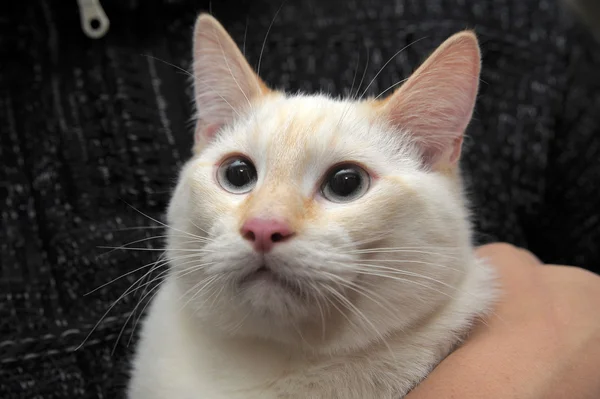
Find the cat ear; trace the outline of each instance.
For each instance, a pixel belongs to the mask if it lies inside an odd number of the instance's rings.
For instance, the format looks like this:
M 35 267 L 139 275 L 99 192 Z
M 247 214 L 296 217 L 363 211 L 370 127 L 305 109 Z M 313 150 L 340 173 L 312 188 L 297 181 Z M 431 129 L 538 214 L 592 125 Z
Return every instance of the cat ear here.
M 453 35 L 443 43 L 383 105 L 383 117 L 393 125 L 409 134 L 421 149 L 424 162 L 433 167 L 444 165 L 448 166 L 456 164 L 460 156 L 464 132 L 471 118 L 477 94 L 480 69 L 480 53 L 477 39 L 474 33 L 467 31 Z
M 200 14 L 195 25 L 193 51 L 194 63 L 193 68 L 197 123 L 195 134 L 195 147 L 200 148 L 212 139 L 214 135 L 223 125 L 231 123 L 237 117 L 248 111 L 252 100 L 269 92 L 268 88 L 254 72 L 233 40 L 219 22 L 209 14 Z

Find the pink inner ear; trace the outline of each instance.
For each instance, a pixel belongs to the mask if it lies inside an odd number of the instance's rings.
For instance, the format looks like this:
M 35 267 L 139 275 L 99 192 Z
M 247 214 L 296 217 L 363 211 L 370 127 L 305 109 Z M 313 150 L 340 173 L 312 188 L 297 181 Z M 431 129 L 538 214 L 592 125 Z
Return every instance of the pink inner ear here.
M 203 126 L 199 123 L 196 128 L 195 135 L 194 134 L 195 139 L 195 143 L 206 143 L 211 141 L 222 126 L 218 124 L 211 124 Z
M 414 74 L 391 96 L 385 107 L 386 117 L 389 122 L 400 129 L 409 132 L 422 152 L 424 162 L 429 165 L 454 164 L 459 160 L 464 132 L 471 118 L 477 92 L 480 63 L 479 51 L 476 37 L 471 33 L 464 32 L 455 35 L 442 44 Z
M 461 137 L 455 139 L 453 143 L 452 151 L 450 154 L 448 162 L 451 164 L 453 164 L 457 163 L 460 157 L 462 148 L 463 139 L 462 135 Z

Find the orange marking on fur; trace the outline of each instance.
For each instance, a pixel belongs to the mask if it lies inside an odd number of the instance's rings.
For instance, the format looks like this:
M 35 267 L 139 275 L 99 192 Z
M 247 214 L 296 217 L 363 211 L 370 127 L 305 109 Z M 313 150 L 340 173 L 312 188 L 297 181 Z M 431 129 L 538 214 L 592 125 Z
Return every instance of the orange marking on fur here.
M 239 222 L 240 230 L 244 223 L 249 218 L 248 216 L 252 208 L 254 201 L 255 196 L 254 192 L 250 192 L 238 207 L 236 210 L 236 215 Z
M 276 91 L 271 90 L 261 78 L 257 75 L 256 76 L 261 94 L 264 96 L 271 94 L 274 94 Z
M 457 164 L 445 164 L 434 167 L 434 171 L 435 171 L 451 179 L 456 181 L 456 180 L 460 179 L 460 169 Z
M 318 215 L 319 207 L 314 197 L 303 198 L 303 214 L 302 216 L 303 222 L 312 221 L 316 219 Z
M 239 207 L 237 211 L 238 219 L 240 223 L 240 228 L 246 220 L 253 218 L 265 218 L 282 219 L 289 224 L 293 231 L 298 231 L 303 223 L 304 213 L 304 207 L 301 199 L 301 195 L 294 189 L 288 186 L 271 182 L 271 183 L 250 194 Z

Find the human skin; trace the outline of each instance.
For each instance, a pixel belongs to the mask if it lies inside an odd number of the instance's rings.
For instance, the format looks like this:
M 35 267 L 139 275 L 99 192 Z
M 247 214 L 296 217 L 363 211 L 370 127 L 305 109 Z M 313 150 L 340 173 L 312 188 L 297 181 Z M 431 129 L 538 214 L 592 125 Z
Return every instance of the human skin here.
M 600 398 L 600 276 L 577 267 L 542 264 L 531 252 L 506 244 L 496 243 L 477 248 L 478 255 L 488 259 L 498 272 L 502 293 L 492 315 L 477 326 L 462 346 L 448 357 L 418 386 L 405 398 L 410 399 L 470 398 L 569 399 Z

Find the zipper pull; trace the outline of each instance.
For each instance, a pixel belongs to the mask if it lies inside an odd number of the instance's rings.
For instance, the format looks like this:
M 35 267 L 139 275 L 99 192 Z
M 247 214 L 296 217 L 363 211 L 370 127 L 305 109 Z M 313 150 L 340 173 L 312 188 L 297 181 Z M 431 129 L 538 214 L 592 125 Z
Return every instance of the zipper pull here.
M 104 36 L 107 32 L 110 26 L 110 22 L 105 13 L 101 5 L 99 0 L 77 0 L 79 8 L 81 25 L 83 31 L 89 38 L 98 39 Z

